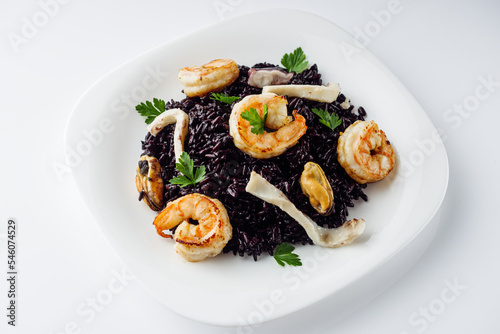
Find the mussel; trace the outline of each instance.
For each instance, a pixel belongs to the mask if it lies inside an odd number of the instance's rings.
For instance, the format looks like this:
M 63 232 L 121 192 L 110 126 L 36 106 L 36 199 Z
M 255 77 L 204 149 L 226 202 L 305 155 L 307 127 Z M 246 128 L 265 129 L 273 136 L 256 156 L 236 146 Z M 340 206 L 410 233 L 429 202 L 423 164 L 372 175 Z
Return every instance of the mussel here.
M 143 155 L 138 163 L 136 178 L 136 186 L 139 193 L 139 200 L 143 199 L 146 204 L 154 211 L 160 211 L 163 207 L 163 190 L 164 186 L 161 174 L 161 167 L 159 161 L 155 158 L 147 155 Z
M 311 162 L 307 162 L 301 175 L 300 180 L 300 184 L 303 192 L 309 199 L 311 206 L 319 213 L 323 215 L 328 215 L 333 211 L 334 203 L 334 195 L 330 184 L 322 168 L 318 164 Z

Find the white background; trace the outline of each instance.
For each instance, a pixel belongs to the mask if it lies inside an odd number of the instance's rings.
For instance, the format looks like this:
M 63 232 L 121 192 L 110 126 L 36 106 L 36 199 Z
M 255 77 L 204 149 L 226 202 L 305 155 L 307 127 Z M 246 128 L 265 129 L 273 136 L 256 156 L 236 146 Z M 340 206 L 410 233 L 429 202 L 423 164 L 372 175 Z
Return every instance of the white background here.
M 498 42 L 500 5 L 499 1 L 399 1 L 399 10 L 388 18 L 379 16 L 390 4 L 389 0 L 337 1 L 266 1 L 262 0 L 172 1 L 149 0 L 137 1 L 32 1 L 0 0 L 0 83 L 2 120 L 0 126 L 1 168 L 2 182 L 0 222 L 0 268 L 6 273 L 6 229 L 8 217 L 18 221 L 18 311 L 16 328 L 7 325 L 7 282 L 2 277 L 0 284 L 0 326 L 2 333 L 254 333 L 298 332 L 317 333 L 499 333 L 498 310 L 500 272 L 498 263 L 500 227 L 496 209 L 498 205 L 498 133 L 500 98 L 500 46 Z M 364 43 L 407 87 L 421 104 L 437 128 L 442 130 L 450 165 L 450 179 L 447 195 L 437 216 L 439 228 L 428 250 L 406 274 L 382 294 L 344 319 L 334 322 L 327 318 L 312 323 L 308 321 L 316 310 L 312 307 L 286 318 L 251 328 L 217 328 L 186 320 L 162 306 L 129 277 L 88 213 L 73 184 L 70 173 L 56 174 L 53 165 L 65 162 L 63 139 L 65 125 L 72 108 L 80 96 L 99 78 L 136 55 L 167 41 L 220 20 L 264 9 L 278 7 L 300 9 L 325 17 L 354 35 L 363 30 L 371 35 Z M 452 301 L 442 302 L 447 281 L 460 286 Z M 493 82 L 489 91 L 483 86 L 480 91 L 489 93 L 487 97 L 474 98 L 482 78 Z M 99 295 L 112 296 L 92 314 L 90 304 Z M 53 15 L 43 22 L 43 3 L 52 3 Z M 40 27 L 27 33 L 26 22 L 38 22 Z M 462 116 L 450 110 L 465 104 Z M 20 45 L 12 41 L 14 35 L 24 39 Z

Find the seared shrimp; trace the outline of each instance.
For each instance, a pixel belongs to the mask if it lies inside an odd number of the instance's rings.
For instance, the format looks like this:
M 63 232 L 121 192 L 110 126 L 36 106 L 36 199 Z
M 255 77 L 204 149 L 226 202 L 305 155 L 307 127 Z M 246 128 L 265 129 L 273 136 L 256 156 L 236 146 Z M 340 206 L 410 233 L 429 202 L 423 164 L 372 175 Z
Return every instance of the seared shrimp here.
M 188 97 L 199 96 L 203 96 L 211 92 L 220 90 L 224 87 L 233 83 L 239 77 L 239 69 L 237 63 L 230 59 L 217 59 L 201 66 L 186 67 L 179 70 L 178 77 L 181 83 L 184 87 L 184 92 Z
M 229 121 L 230 129 L 230 134 L 233 138 L 235 146 L 247 154 L 255 158 L 264 159 L 275 157 L 281 154 L 291 147 L 295 145 L 298 141 L 306 132 L 307 128 L 305 118 L 294 111 L 293 118 L 287 115 L 287 101 L 285 97 L 270 93 L 265 94 L 247 96 L 233 106 Z M 271 132 L 264 131 L 264 133 L 258 135 L 251 132 L 252 127 L 249 122 L 241 117 L 241 113 L 254 107 L 262 118 L 264 105 L 267 105 L 268 111 L 268 116 L 265 125 L 271 129 L 277 129 L 277 131 Z
M 395 163 L 395 156 L 394 151 L 390 143 L 385 134 L 374 121 L 357 121 L 350 125 L 339 138 L 337 150 L 339 162 L 350 177 L 360 184 L 379 181 L 389 174 L 393 168 Z
M 221 202 L 201 194 L 194 193 L 186 195 L 174 201 L 168 203 L 163 211 L 155 218 L 154 223 L 159 235 L 166 238 L 173 238 L 162 231 L 177 227 L 174 236 L 176 243 L 174 247 L 179 254 L 188 261 L 193 262 L 200 261 L 208 257 L 213 257 L 219 254 L 232 236 L 232 229 L 226 209 Z M 191 219 L 198 221 L 196 225 L 188 221 Z

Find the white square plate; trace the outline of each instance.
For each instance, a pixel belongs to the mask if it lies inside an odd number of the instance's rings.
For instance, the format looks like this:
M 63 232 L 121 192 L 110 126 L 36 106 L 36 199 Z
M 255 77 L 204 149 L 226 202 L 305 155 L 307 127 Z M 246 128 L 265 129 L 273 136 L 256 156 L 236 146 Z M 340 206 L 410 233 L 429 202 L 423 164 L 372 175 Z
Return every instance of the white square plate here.
M 186 317 L 208 324 L 234 326 L 244 323 L 256 324 L 286 315 L 326 298 L 353 293 L 353 282 L 367 277 L 416 238 L 431 220 L 441 204 L 448 183 L 448 164 L 444 147 L 434 127 L 418 103 L 392 73 L 368 51 L 358 47 L 354 38 L 329 21 L 308 13 L 290 10 L 272 10 L 252 14 L 221 22 L 164 44 L 139 56 L 109 73 L 92 86 L 76 104 L 67 125 L 66 134 L 67 162 L 72 169 L 75 182 L 89 210 L 118 255 L 149 293 L 170 309 Z M 155 215 L 143 202 L 139 202 L 134 180 L 136 167 L 141 151 L 141 141 L 146 133 L 146 124 L 134 109 L 137 103 L 155 98 L 180 100 L 183 96 L 176 72 L 182 67 L 203 64 L 215 58 L 229 58 L 248 66 L 261 62 L 279 63 L 283 54 L 290 52 L 300 45 L 311 64 L 317 63 L 324 82 L 338 82 L 354 105 L 366 107 L 369 119 L 374 119 L 385 132 L 397 151 L 398 163 L 391 176 L 367 188 L 368 202 L 359 202 L 349 216 L 366 219 L 366 232 L 351 245 L 337 249 L 327 249 L 316 246 L 299 246 L 296 250 L 305 265 L 297 268 L 281 268 L 272 257 L 263 255 L 257 262 L 227 254 L 199 263 L 188 263 L 174 252 L 173 243 L 158 236 L 152 224 Z

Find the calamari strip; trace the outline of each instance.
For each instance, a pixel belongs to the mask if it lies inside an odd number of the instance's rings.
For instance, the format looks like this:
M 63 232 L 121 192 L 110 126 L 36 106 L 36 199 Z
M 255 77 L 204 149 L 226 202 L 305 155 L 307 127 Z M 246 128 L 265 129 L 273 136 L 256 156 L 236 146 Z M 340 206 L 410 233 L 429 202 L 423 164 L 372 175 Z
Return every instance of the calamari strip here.
M 325 247 L 334 248 L 349 244 L 356 238 L 364 232 L 365 222 L 363 219 L 354 219 L 346 221 L 341 227 L 329 229 L 318 226 L 313 220 L 296 208 L 294 204 L 278 189 L 253 170 L 245 190 L 255 196 L 267 202 L 277 206 L 297 221 L 305 230 L 307 234 L 315 244 Z
M 154 137 L 167 125 L 175 123 L 174 136 L 174 149 L 176 162 L 178 162 L 180 156 L 184 150 L 184 141 L 187 134 L 188 133 L 189 117 L 183 110 L 175 108 L 167 110 L 155 118 L 153 122 L 148 126 L 148 130 Z
M 326 86 L 316 85 L 275 85 L 267 86 L 263 87 L 262 93 L 273 93 L 284 96 L 305 98 L 311 100 L 330 103 L 336 100 L 340 92 L 340 85 L 336 83 L 330 83 Z

